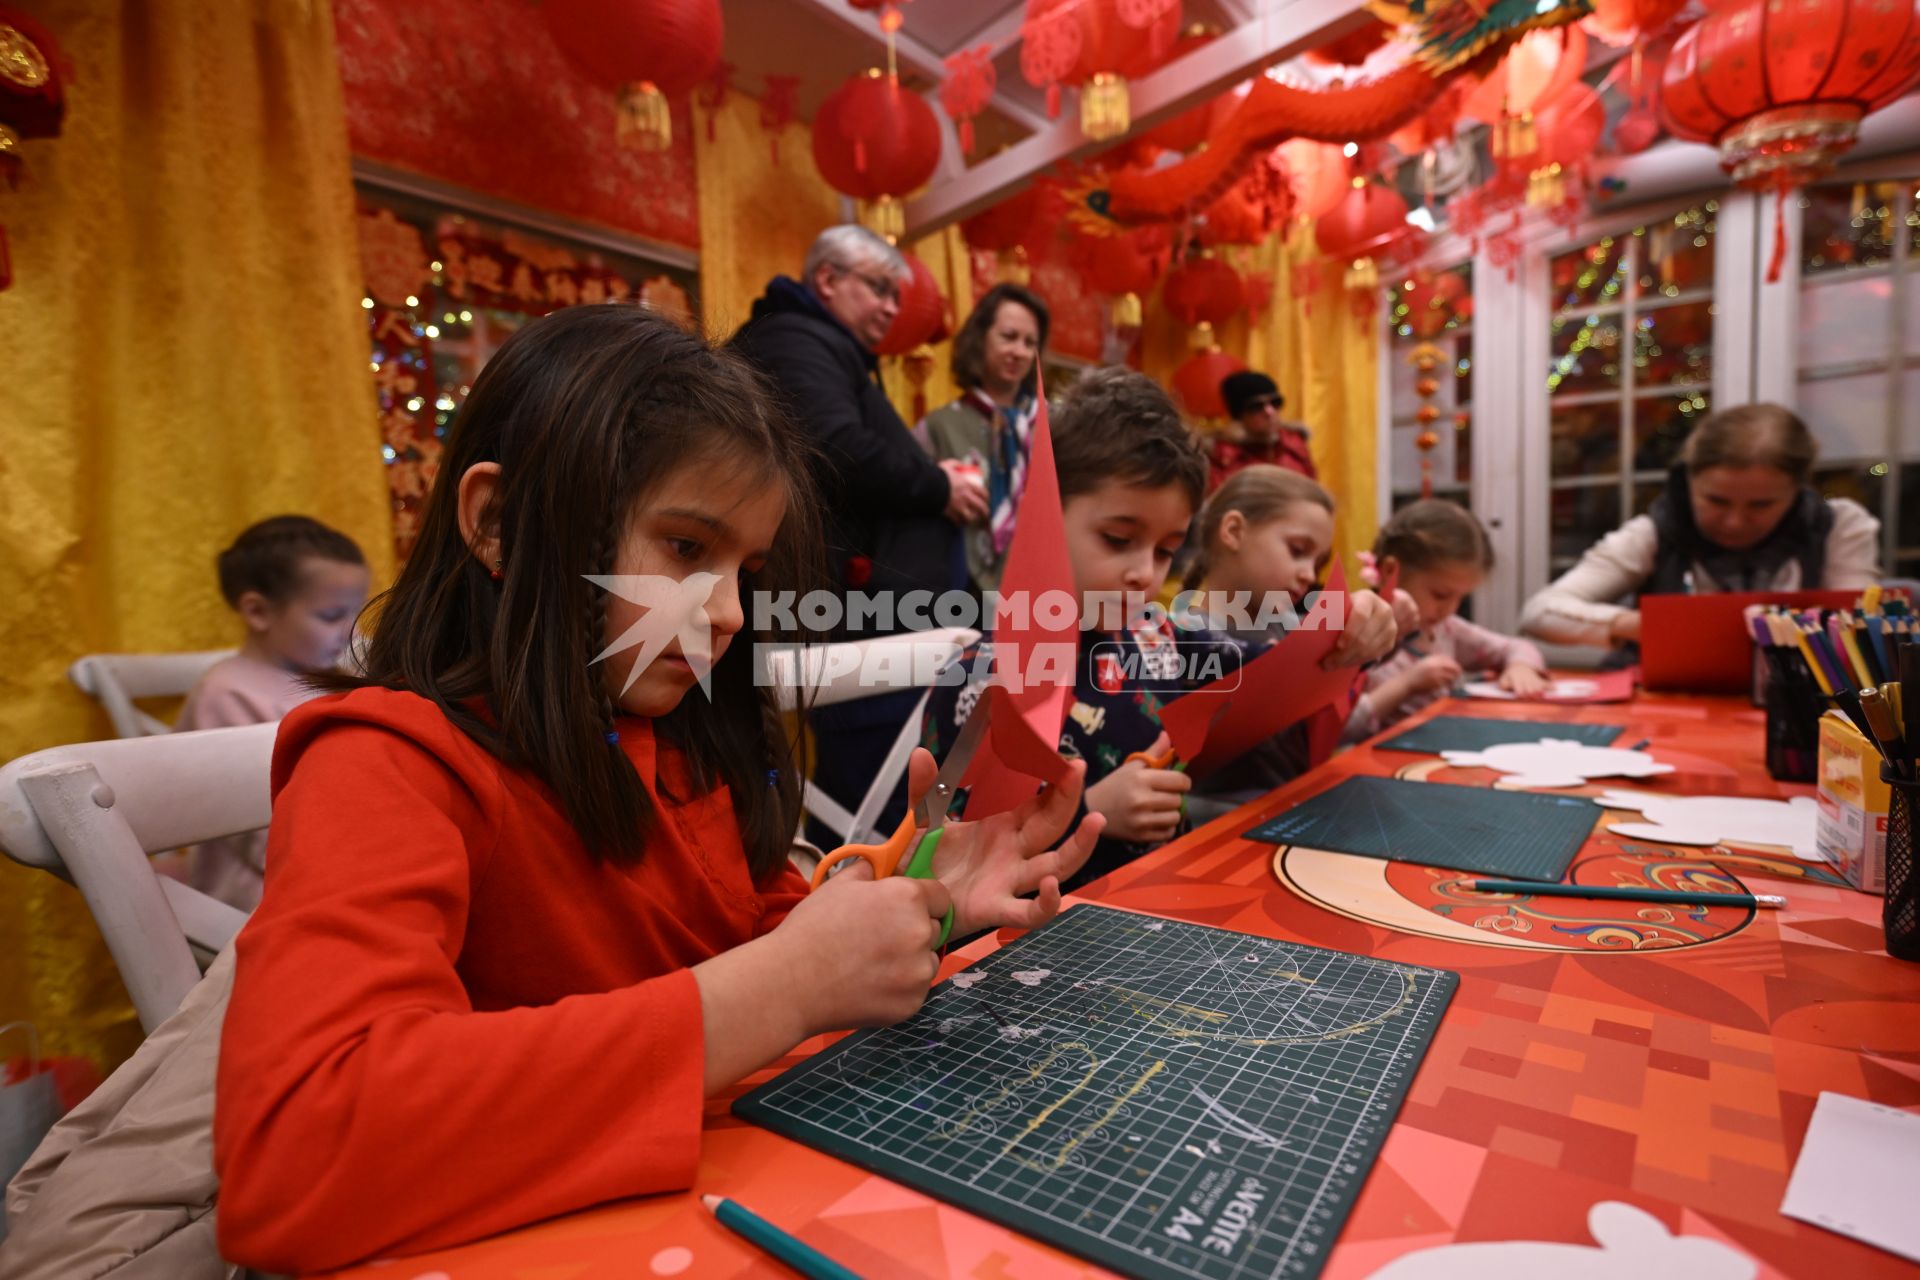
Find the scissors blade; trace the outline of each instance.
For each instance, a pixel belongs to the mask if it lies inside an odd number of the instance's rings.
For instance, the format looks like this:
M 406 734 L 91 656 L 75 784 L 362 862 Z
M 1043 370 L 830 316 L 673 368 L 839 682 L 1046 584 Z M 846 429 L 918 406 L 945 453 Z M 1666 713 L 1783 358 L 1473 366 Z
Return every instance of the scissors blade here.
M 984 694 L 970 713 L 959 735 L 942 764 L 933 786 L 921 802 L 923 825 L 932 828 L 943 824 L 951 801 L 984 739 L 989 722 L 988 701 Z

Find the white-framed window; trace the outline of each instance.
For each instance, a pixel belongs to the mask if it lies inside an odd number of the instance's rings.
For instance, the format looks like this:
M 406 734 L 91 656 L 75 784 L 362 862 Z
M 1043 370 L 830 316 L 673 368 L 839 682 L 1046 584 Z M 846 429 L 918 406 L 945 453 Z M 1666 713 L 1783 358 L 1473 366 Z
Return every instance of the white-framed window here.
M 1825 183 L 1801 191 L 1800 286 L 1796 339 L 1797 409 L 1820 445 L 1815 482 L 1828 497 L 1851 497 L 1883 521 L 1882 564 L 1898 577 L 1920 576 L 1920 290 L 1912 278 L 1920 216 L 1915 197 L 1919 178 Z
M 1555 253 L 1548 258 L 1549 336 L 1546 377 L 1550 430 L 1548 455 L 1549 577 L 1564 572 L 1595 541 L 1650 505 L 1662 490 L 1682 441 L 1711 405 L 1716 199 L 1705 199 L 1637 225 Z

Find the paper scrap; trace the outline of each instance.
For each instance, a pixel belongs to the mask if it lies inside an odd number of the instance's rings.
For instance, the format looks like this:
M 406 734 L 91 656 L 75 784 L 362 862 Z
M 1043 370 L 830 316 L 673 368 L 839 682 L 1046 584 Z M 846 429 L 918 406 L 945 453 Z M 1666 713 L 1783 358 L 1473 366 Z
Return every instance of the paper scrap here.
M 1780 1212 L 1920 1263 L 1920 1216 L 1913 1212 L 1913 1190 L 1920 1185 L 1920 1115 L 1832 1092 L 1821 1092 L 1781 1206 Z

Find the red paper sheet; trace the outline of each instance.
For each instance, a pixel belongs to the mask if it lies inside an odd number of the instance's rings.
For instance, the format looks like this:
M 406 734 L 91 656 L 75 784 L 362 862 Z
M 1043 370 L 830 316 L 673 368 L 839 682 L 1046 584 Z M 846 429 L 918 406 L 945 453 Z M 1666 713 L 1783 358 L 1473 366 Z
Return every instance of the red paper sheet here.
M 1357 674 L 1352 667 L 1326 671 L 1319 665 L 1337 644 L 1342 633 L 1336 629 L 1301 629 L 1293 631 L 1258 658 L 1235 673 L 1171 701 L 1160 709 L 1163 726 L 1170 717 L 1184 729 L 1196 721 L 1209 724 L 1203 748 L 1188 758 L 1192 775 L 1200 777 L 1238 758 L 1253 747 L 1351 692 Z M 1325 590 L 1344 596 L 1346 589 L 1344 571 L 1337 563 Z
M 1060 734 L 1073 689 L 1079 649 L 1077 606 L 1056 620 L 1035 605 L 1052 591 L 1076 598 L 1043 387 L 1038 389 L 1039 407 L 1034 428 L 1026 482 L 1000 588 L 1002 598 L 1027 601 L 1004 621 L 996 618 L 992 640 L 996 675 L 985 695 L 991 699 L 987 748 L 977 754 L 962 783 L 970 789 L 966 816 L 975 819 L 1010 810 L 1032 796 L 1040 784 L 1060 781 L 1070 764 L 1057 753 Z
M 1576 693 L 1556 693 L 1550 687 L 1548 692 L 1532 697 L 1510 695 L 1500 700 L 1577 704 L 1593 704 L 1629 701 L 1633 696 L 1639 672 L 1637 667 L 1607 672 L 1583 673 L 1557 677 L 1555 681 L 1575 681 L 1592 684 L 1592 692 Z M 1492 699 L 1493 695 L 1469 691 L 1467 696 Z

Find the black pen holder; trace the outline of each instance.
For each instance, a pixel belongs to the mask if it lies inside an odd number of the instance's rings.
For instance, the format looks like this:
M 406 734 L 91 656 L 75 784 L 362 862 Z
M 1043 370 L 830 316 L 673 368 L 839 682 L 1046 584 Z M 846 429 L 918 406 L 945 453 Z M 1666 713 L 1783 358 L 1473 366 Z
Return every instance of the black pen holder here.
M 1765 763 L 1770 776 L 1779 781 L 1812 782 L 1816 779 L 1820 717 L 1827 708 L 1840 703 L 1801 682 L 1777 678 L 1769 681 L 1765 689 Z
M 1882 913 L 1888 954 L 1903 960 L 1920 962 L 1920 867 L 1916 866 L 1914 831 L 1914 810 L 1920 802 L 1920 780 L 1902 778 L 1890 765 L 1882 764 L 1881 776 L 1891 789 L 1885 851 L 1885 895 Z

